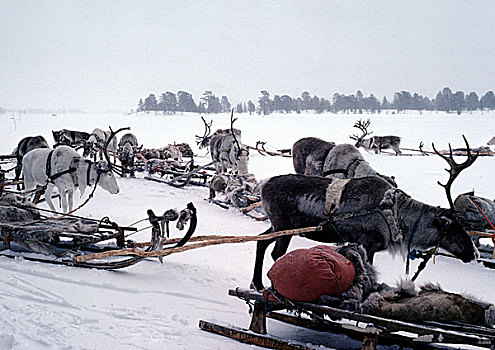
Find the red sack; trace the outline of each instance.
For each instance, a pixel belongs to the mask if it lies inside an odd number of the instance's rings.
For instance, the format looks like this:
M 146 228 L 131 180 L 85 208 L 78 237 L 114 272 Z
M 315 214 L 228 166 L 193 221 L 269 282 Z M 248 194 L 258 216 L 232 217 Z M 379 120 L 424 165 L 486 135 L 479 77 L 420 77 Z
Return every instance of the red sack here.
M 330 246 L 320 245 L 307 249 L 298 249 L 288 253 L 277 260 L 268 272 L 268 276 L 272 283 L 273 288 L 283 296 L 288 299 L 294 301 L 312 302 L 317 300 L 321 295 L 338 295 L 346 290 L 351 286 L 356 274 L 353 264 L 345 257 L 335 252 L 335 248 Z

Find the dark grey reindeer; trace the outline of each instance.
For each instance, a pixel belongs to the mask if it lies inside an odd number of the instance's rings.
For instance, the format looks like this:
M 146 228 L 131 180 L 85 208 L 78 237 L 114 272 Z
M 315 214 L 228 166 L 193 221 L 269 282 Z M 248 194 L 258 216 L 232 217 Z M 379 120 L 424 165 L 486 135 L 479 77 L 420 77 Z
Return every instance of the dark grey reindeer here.
M 118 146 L 117 153 L 120 159 L 122 166 L 122 172 L 121 176 L 125 176 L 126 173 L 130 173 L 130 177 L 135 177 L 134 168 L 134 162 L 136 154 L 139 150 L 137 138 L 134 134 L 130 133 L 125 133 L 119 141 Z
M 478 253 L 471 239 L 457 218 L 452 202 L 450 192 L 451 185 L 460 172 L 472 164 L 478 158 L 469 151 L 467 160 L 461 164 L 455 163 L 451 153 L 449 157 L 441 156 L 450 166 L 448 182 L 444 186 L 451 207 L 447 209 L 431 206 L 415 200 L 380 177 L 372 176 L 344 180 L 298 175 L 285 175 L 273 177 L 265 182 L 260 190 L 264 210 L 271 223 L 271 227 L 262 234 L 278 231 L 319 225 L 323 230 L 304 234 L 304 237 L 321 242 L 332 243 L 354 242 L 363 245 L 371 263 L 376 252 L 384 250 L 405 254 L 412 249 L 422 250 L 437 246 L 441 247 L 465 262 L 475 259 Z M 262 270 L 265 251 L 271 243 L 276 242 L 271 255 L 275 261 L 287 251 L 292 236 L 284 236 L 277 238 L 258 242 L 252 285 L 257 289 L 262 289 Z
M 52 133 L 55 143 L 54 147 L 57 147 L 59 145 L 67 145 L 73 147 L 79 146 L 83 146 L 90 136 L 90 134 L 86 132 L 81 131 L 77 131 L 65 129 L 62 129 L 58 131 L 52 131 Z
M 17 160 L 17 164 L 15 170 L 15 177 L 14 181 L 19 181 L 22 171 L 22 161 L 25 154 L 34 149 L 41 148 L 50 148 L 47 142 L 43 136 L 32 136 L 34 137 L 29 136 L 22 139 L 18 144 L 13 153 Z M 20 184 L 18 184 L 16 189 L 20 190 L 21 188 Z
M 400 144 L 401 138 L 397 136 L 374 136 L 370 138 L 364 139 L 364 137 L 372 134 L 372 132 L 368 132 L 367 130 L 370 124 L 369 118 L 366 122 L 360 120 L 354 124 L 354 128 L 355 127 L 362 131 L 361 137 L 356 134 L 350 136 L 350 138 L 357 141 L 355 145 L 357 148 L 362 147 L 369 152 L 371 150 L 378 154 L 383 149 L 389 149 L 391 148 L 395 151 L 396 155 L 401 155 Z
M 394 186 L 397 186 L 393 177 L 382 175 L 375 171 L 364 158 L 357 148 L 349 144 L 340 144 L 336 145 L 332 142 L 328 142 L 314 137 L 307 137 L 297 141 L 293 146 L 292 150 L 294 170 L 297 174 L 317 176 L 324 176 L 334 178 L 346 179 L 371 175 L 379 176 L 383 178 Z

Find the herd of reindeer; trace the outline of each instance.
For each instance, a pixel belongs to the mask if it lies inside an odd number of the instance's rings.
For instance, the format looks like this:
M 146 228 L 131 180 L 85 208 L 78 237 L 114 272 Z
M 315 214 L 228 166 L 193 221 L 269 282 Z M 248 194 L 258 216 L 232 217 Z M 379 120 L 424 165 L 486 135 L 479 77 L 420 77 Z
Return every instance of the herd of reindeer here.
M 449 178 L 444 187 L 450 207 L 444 208 L 428 205 L 414 199 L 399 189 L 394 177 L 378 173 L 365 159 L 357 147 L 378 153 L 383 149 L 392 149 L 400 156 L 400 136 L 374 136 L 367 139 L 369 122 L 356 122 L 355 127 L 362 131 L 362 135 L 351 135 L 357 144 L 337 144 L 313 137 L 306 137 L 295 142 L 291 150 L 295 174 L 281 175 L 259 182 L 248 171 L 249 148 L 241 143 L 241 131 L 233 127 L 235 119 L 231 118 L 231 128 L 211 132 L 211 124 L 202 119 L 205 125 L 205 133 L 201 136 L 196 135 L 198 147 L 208 149 L 215 167 L 215 176 L 210 182 L 210 194 L 218 191 L 226 193 L 235 184 L 259 193 L 263 209 L 272 226 L 261 235 L 278 231 L 317 226 L 318 230 L 303 234 L 304 237 L 321 242 L 334 243 L 353 242 L 363 246 L 371 263 L 376 252 L 387 250 L 394 253 L 399 252 L 405 255 L 413 249 L 424 250 L 438 246 L 464 262 L 477 259 L 478 251 L 467 231 L 471 221 L 461 216 L 468 211 L 469 201 L 452 201 L 451 186 L 460 172 L 472 165 L 478 156 L 472 152 L 466 139 L 467 158 L 463 163 L 457 163 L 452 155 L 433 150 L 450 165 Z M 124 175 L 126 171 L 133 172 L 135 153 L 145 154 L 132 133 L 125 133 L 117 143 L 116 132 L 96 129 L 91 133 L 63 129 L 52 133 L 56 147 L 50 148 L 43 136 L 27 137 L 20 141 L 14 153 L 17 158 L 16 179 L 23 173 L 26 192 L 43 187 L 48 205 L 55 212 L 51 197 L 53 189 L 57 187 L 64 213 L 72 211 L 74 190 L 80 189 L 81 195 L 88 187 L 97 185 L 113 194 L 120 192 L 114 173 Z M 262 268 L 266 249 L 271 243 L 275 243 L 271 256 L 275 260 L 286 253 L 292 236 L 283 236 L 257 242 L 256 256 L 252 286 L 258 290 L 263 289 Z M 180 151 L 169 149 L 168 157 L 181 158 Z M 151 152 L 150 165 L 156 155 Z M 78 153 L 77 149 L 83 149 L 83 154 Z M 114 163 L 109 157 L 114 154 Z M 115 158 L 121 159 L 118 166 Z

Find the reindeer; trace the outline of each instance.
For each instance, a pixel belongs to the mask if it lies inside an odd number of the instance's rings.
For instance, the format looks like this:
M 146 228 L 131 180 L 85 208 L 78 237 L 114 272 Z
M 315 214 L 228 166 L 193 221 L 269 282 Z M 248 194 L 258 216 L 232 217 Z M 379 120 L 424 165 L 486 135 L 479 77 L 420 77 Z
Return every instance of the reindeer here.
M 336 145 L 332 142 L 328 142 L 314 137 L 309 137 L 298 140 L 294 145 L 292 149 L 294 170 L 297 174 L 346 179 L 354 177 L 360 177 L 370 175 L 376 175 L 383 178 L 394 186 L 397 186 L 393 177 L 382 175 L 375 171 L 364 158 L 357 148 L 349 144 L 342 144 Z
M 95 128 L 84 144 L 84 148 L 83 157 L 91 156 L 96 162 L 96 154 L 99 153 L 99 159 L 102 160 L 103 158 L 103 154 L 107 140 L 109 140 L 111 133 L 110 131 L 104 131 L 98 128 Z M 117 138 L 114 136 L 108 144 L 107 151 L 111 151 L 114 155 L 117 150 Z M 115 155 L 114 157 L 114 164 L 115 162 Z
M 18 144 L 13 153 L 17 160 L 15 171 L 15 177 L 14 181 L 18 181 L 20 178 L 22 170 L 22 161 L 25 154 L 34 149 L 41 148 L 50 148 L 43 136 L 35 136 L 33 137 L 26 137 L 22 139 Z M 21 188 L 20 184 L 18 184 L 16 189 L 20 190 Z
M 125 173 L 130 173 L 130 177 L 135 177 L 134 170 L 134 159 L 137 152 L 139 151 L 137 137 L 131 133 L 127 133 L 122 136 L 119 143 L 117 153 L 120 159 L 122 166 L 122 176 L 125 176 Z
M 460 172 L 471 165 L 477 158 L 469 150 L 467 160 L 461 164 L 454 162 L 451 150 L 450 157 L 442 155 L 434 148 L 435 152 L 448 162 L 450 166 L 448 182 L 444 186 L 450 206 L 449 210 L 425 204 L 415 200 L 380 177 L 370 176 L 343 180 L 299 175 L 285 175 L 273 177 L 265 182 L 261 188 L 261 196 L 264 210 L 271 223 L 271 227 L 262 234 L 266 234 L 277 231 L 312 226 L 319 226 L 321 230 L 304 234 L 304 237 L 321 242 L 332 243 L 354 242 L 363 245 L 367 253 L 368 261 L 372 263 L 375 252 L 385 250 L 405 254 L 412 249 L 424 249 L 439 246 L 465 262 L 475 259 L 478 253 L 471 239 L 457 218 L 450 194 L 451 185 Z M 276 242 L 271 255 L 275 261 L 287 251 L 292 236 L 283 236 L 278 238 L 258 242 L 252 285 L 257 289 L 262 289 L 262 270 L 265 251 L 271 243 Z
M 230 129 L 219 129 L 210 136 L 211 130 L 211 121 L 208 125 L 202 116 L 203 123 L 205 124 L 205 131 L 203 136 L 196 135 L 198 145 L 200 149 L 204 148 L 208 146 L 216 170 L 216 174 L 226 173 L 228 169 L 232 169 L 232 173 L 237 174 L 247 174 L 247 164 L 249 156 L 249 152 L 247 148 L 243 146 L 240 140 L 241 138 L 241 130 L 232 127 L 237 118 L 233 119 L 233 111 L 232 109 L 231 120 L 231 125 Z
M 59 145 L 67 145 L 73 147 L 77 146 L 84 145 L 90 136 L 90 134 L 86 132 L 80 131 L 76 131 L 65 129 L 61 129 L 63 130 L 55 131 L 52 130 L 52 134 L 55 142 L 55 148 Z
M 110 167 L 106 161 L 93 162 L 89 160 L 85 159 L 69 146 L 62 145 L 54 149 L 36 149 L 26 154 L 23 160 L 23 170 L 26 192 L 35 189 L 37 185 L 46 186 L 45 198 L 51 210 L 55 211 L 51 196 L 54 187 L 57 187 L 62 203 L 62 209 L 64 213 L 72 211 L 74 192 L 78 187 L 82 196 L 88 186 L 94 186 L 98 185 L 111 194 L 119 194 L 119 187 Z
M 307 137 L 299 140 L 292 146 L 293 163 L 294 169 L 297 174 L 320 176 L 323 176 L 323 165 L 327 156 L 330 151 L 336 144 L 333 142 L 328 142 L 318 138 L 312 137 Z
M 389 177 L 376 172 L 364 158 L 359 150 L 354 146 L 350 144 L 338 144 L 328 154 L 323 165 L 323 176 L 339 179 L 347 179 L 373 175 L 378 176 L 389 182 L 392 186 L 397 187 L 394 176 Z
M 357 148 L 362 147 L 367 151 L 373 150 L 377 154 L 381 153 L 381 149 L 387 149 L 391 148 L 395 151 L 396 155 L 402 155 L 399 147 L 400 145 L 401 138 L 397 136 L 374 136 L 368 139 L 364 139 L 365 136 L 373 134 L 370 132 L 366 131 L 370 124 L 369 118 L 366 122 L 360 120 L 354 124 L 354 128 L 355 127 L 361 130 L 363 134 L 360 137 L 356 134 L 350 136 L 350 138 L 357 141 L 355 145 Z

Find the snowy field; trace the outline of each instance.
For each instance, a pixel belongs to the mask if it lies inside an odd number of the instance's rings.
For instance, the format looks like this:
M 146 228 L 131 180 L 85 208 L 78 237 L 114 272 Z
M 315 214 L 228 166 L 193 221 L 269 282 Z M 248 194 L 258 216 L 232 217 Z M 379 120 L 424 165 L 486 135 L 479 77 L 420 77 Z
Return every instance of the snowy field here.
M 249 286 L 254 262 L 255 242 L 203 248 L 166 257 L 162 265 L 155 259 L 147 260 L 129 268 L 117 271 L 99 271 L 0 258 L 0 349 L 245 349 L 247 345 L 202 331 L 197 327 L 200 319 L 245 327 L 249 325 L 248 309 L 243 301 L 226 295 L 229 288 Z M 191 200 L 197 208 L 199 221 L 196 234 L 243 235 L 262 233 L 269 226 L 269 222 L 256 222 L 233 209 L 225 210 L 206 202 L 208 189 L 195 187 L 178 189 L 143 179 L 143 173 L 136 179 L 117 179 L 122 192 L 112 196 L 100 188 L 78 214 L 95 218 L 107 216 L 121 225 L 127 225 L 146 217 L 146 210 L 150 208 L 159 214 L 170 208 L 184 208 Z M 199 164 L 208 162 L 204 150 L 197 150 L 194 135 L 203 135 L 203 123 L 198 115 L 68 115 L 19 115 L 0 114 L 0 154 L 10 154 L 21 138 L 41 134 L 52 145 L 51 131 L 64 128 L 91 132 L 93 128 L 112 129 L 129 126 L 145 148 L 160 147 L 173 142 L 187 142 L 196 150 Z M 395 134 L 402 137 L 401 147 L 416 148 L 422 140 L 429 151 L 433 141 L 439 149 L 447 149 L 449 141 L 455 147 L 465 147 L 461 135 L 465 135 L 473 147 L 483 146 L 495 133 L 492 125 L 495 112 L 459 115 L 438 113 L 370 115 L 373 135 Z M 301 137 L 314 136 L 338 143 L 350 142 L 349 135 L 358 132 L 352 126 L 360 116 L 368 119 L 369 115 L 316 115 L 312 114 L 251 116 L 243 114 L 235 124 L 242 130 L 243 143 L 254 146 L 257 140 L 266 141 L 270 148 L 289 148 Z M 444 191 L 436 181 L 446 182 L 445 162 L 438 157 L 398 157 L 363 153 L 368 162 L 381 173 L 395 176 L 399 187 L 414 198 L 433 205 L 448 206 Z M 495 304 L 495 270 L 486 269 L 481 264 L 461 262 L 439 256 L 418 278 L 419 283 L 430 281 L 439 283 L 446 291 L 468 293 Z M 459 176 L 452 188 L 453 197 L 474 189 L 479 196 L 494 198 L 495 159 L 481 156 L 472 166 Z M 333 337 L 268 321 L 269 333 L 301 341 L 325 344 L 330 348 L 359 348 L 360 344 L 338 335 Z M 293 172 L 291 158 L 271 157 L 251 153 L 249 167 L 259 180 L 275 175 Z M 401 257 L 392 257 L 386 252 L 376 254 L 375 261 L 382 282 L 393 284 L 404 275 L 404 262 Z M 229 115 L 214 115 L 212 130 L 229 127 Z M 314 246 L 318 243 L 295 237 L 289 249 Z M 138 241 L 148 240 L 151 232 L 143 231 L 130 238 Z M 271 258 L 266 254 L 265 271 L 271 266 Z

